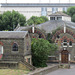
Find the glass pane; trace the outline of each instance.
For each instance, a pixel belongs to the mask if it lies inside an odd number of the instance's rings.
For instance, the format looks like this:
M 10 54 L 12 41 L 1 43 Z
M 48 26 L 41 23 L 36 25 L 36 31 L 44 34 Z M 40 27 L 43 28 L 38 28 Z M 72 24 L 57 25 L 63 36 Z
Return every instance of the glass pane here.
M 47 14 L 47 8 L 46 7 L 42 7 L 41 10 L 41 14 L 42 16 L 46 16 Z
M 18 46 L 15 42 L 13 45 L 13 49 L 11 50 L 15 51 L 18 51 Z
M 72 41 L 71 42 L 70 40 L 69 45 L 72 46 Z
M 53 7 L 52 9 L 52 13 L 58 12 L 58 8 L 57 7 Z

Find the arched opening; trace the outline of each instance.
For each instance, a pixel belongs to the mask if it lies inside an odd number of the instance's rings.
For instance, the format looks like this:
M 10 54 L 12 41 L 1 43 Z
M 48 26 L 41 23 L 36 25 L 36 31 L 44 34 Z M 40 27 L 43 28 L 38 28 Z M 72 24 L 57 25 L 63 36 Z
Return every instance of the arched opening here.
M 39 38 L 41 38 L 41 34 L 39 34 Z
M 12 51 L 18 51 L 18 46 L 15 42 L 12 47 Z
M 60 37 L 58 34 L 57 36 L 58 40 Z
M 67 42 L 66 38 L 65 40 L 64 38 L 64 42 Z
M 64 39 L 63 42 L 63 46 L 67 46 L 67 39 Z
M 72 46 L 72 41 L 71 42 L 70 40 L 69 45 Z
M 32 33 L 32 28 L 31 28 L 27 31 L 29 32 L 31 37 L 33 38 L 37 37 L 35 38 L 41 38 L 46 39 L 45 34 L 45 33 L 41 31 L 41 30 L 36 28 L 34 29 L 34 33 Z M 33 34 L 34 34 L 34 35 L 33 36 Z

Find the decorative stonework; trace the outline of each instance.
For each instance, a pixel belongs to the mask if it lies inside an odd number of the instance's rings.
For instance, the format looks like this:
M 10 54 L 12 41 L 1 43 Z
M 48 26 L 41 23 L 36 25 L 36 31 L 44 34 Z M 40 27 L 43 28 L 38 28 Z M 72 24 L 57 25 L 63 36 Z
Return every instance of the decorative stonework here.
M 57 37 L 58 36 L 63 33 L 64 33 L 64 30 L 60 30 L 58 31 L 54 34 L 52 39 L 55 40 Z M 72 38 L 75 38 L 75 34 L 70 30 L 66 29 L 66 33 L 70 34 L 70 35 L 74 37 Z M 67 39 L 72 41 L 74 40 L 72 39 Z
M 60 40 L 62 44 L 65 38 L 67 41 L 68 44 L 71 40 L 72 43 L 74 43 L 74 40 L 71 38 L 66 37 L 68 36 L 64 36 L 61 38 L 60 39 Z M 58 41 L 57 39 L 55 43 L 58 43 L 59 39 Z
M 45 34 L 41 31 L 40 30 L 35 28 L 34 33 L 34 34 L 38 34 L 39 36 L 39 38 L 43 38 L 46 39 Z M 29 29 L 28 32 L 33 34 L 32 29 Z M 32 38 L 37 38 L 37 36 L 32 36 Z
M 3 43 L 1 41 L 0 44 L 1 45 L 3 46 Z

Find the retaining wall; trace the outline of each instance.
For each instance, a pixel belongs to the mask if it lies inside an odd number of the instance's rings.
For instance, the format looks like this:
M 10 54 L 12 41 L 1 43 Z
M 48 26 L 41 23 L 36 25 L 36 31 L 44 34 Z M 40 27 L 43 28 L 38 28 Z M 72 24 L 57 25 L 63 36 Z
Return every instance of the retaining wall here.
M 58 68 L 59 70 L 58 65 L 54 65 L 56 66 L 49 66 L 39 70 L 37 70 L 29 74 L 26 75 L 44 75 L 51 72 L 57 70 Z

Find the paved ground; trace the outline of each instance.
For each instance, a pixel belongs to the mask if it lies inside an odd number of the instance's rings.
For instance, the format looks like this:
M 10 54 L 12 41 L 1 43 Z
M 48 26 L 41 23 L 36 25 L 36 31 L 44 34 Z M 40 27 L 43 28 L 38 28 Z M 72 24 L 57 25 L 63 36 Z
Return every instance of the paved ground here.
M 59 69 L 50 73 L 46 74 L 47 75 L 75 75 L 75 65 L 71 65 L 71 69 Z

